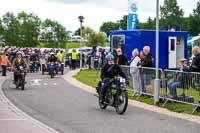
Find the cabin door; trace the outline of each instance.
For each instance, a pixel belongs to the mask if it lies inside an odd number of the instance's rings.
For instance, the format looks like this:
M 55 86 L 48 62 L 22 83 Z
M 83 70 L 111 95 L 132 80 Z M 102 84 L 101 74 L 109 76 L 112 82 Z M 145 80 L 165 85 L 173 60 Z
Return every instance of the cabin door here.
M 177 52 L 176 53 L 177 46 L 176 48 L 177 38 L 175 37 L 169 37 L 168 46 L 168 52 L 169 50 L 168 59 L 168 67 L 171 68 L 176 68 L 177 66 L 177 58 L 176 60 L 177 56 L 176 54 Z

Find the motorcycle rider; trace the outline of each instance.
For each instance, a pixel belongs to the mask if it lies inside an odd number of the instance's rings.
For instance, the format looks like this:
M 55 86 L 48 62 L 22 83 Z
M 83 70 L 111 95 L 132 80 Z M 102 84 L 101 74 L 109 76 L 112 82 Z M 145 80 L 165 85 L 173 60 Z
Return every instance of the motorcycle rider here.
M 100 102 L 104 102 L 105 101 L 105 97 L 106 89 L 110 86 L 112 82 L 110 82 L 110 79 L 112 79 L 117 76 L 120 76 L 126 79 L 126 83 L 128 84 L 128 81 L 126 76 L 125 73 L 124 73 L 119 65 L 114 63 L 114 56 L 112 54 L 108 54 L 106 57 L 106 63 L 101 70 L 101 80 L 102 82 L 100 88 L 101 88 L 100 91 Z
M 48 70 L 50 73 L 50 66 L 51 64 L 49 63 L 53 63 L 55 67 L 56 72 L 57 74 L 57 66 L 56 65 L 57 61 L 57 57 L 56 57 L 54 52 L 51 52 L 49 57 L 48 60 Z
M 17 74 L 18 70 L 17 70 L 19 66 L 22 66 L 20 65 L 24 66 L 25 70 L 25 74 L 26 73 L 27 67 L 26 61 L 23 59 L 22 54 L 21 52 L 17 52 L 16 54 L 16 58 L 13 60 L 12 69 L 14 71 L 13 75 L 14 73 L 14 81 L 16 84 L 18 77 L 17 78 L 18 75 Z M 25 75 L 26 77 L 26 74 Z

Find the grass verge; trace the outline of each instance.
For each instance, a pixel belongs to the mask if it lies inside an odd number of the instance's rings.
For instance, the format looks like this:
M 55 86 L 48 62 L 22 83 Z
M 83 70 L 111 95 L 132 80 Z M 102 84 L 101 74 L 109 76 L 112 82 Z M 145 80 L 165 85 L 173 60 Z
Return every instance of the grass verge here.
M 96 87 L 96 86 L 100 80 L 100 71 L 90 70 L 83 70 L 81 71 L 75 76 L 74 77 L 81 82 L 92 87 Z M 192 113 L 194 106 L 185 104 L 177 103 L 168 102 L 165 106 L 165 108 L 166 108 L 171 111 L 175 112 L 180 113 L 192 114 Z M 132 92 L 129 92 L 129 99 L 137 100 L 138 101 L 152 105 L 154 104 L 154 99 L 152 98 L 136 97 L 132 95 Z M 195 113 L 192 115 L 195 115 L 200 116 L 200 111 Z

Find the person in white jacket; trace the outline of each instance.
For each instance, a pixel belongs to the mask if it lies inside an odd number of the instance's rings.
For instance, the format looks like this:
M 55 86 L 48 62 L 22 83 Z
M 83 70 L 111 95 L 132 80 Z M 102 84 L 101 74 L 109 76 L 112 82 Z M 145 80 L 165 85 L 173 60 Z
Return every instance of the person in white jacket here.
M 139 57 L 139 53 L 138 49 L 134 49 L 132 52 L 132 60 L 130 66 L 130 73 L 132 77 L 133 83 L 133 91 L 134 91 L 133 95 L 136 96 L 134 95 L 139 95 L 141 91 L 141 83 L 139 71 L 138 65 L 141 61 L 141 59 Z

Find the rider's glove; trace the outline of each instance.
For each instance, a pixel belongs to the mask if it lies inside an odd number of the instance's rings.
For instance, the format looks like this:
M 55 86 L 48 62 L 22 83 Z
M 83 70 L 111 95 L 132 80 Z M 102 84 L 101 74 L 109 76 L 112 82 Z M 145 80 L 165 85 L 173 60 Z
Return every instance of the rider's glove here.
M 129 81 L 127 80 L 126 79 L 126 84 L 129 85 Z

